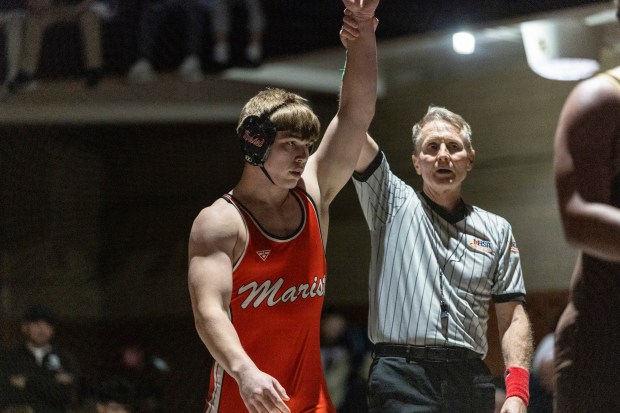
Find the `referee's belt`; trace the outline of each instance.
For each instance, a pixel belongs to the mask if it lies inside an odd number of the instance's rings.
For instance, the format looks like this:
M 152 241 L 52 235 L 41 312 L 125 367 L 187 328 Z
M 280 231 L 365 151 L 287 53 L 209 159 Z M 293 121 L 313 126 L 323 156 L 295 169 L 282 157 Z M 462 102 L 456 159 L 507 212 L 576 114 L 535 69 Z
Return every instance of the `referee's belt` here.
M 421 361 L 431 361 L 440 362 L 466 360 L 481 359 L 481 355 L 469 349 L 461 347 L 429 346 L 421 346 L 401 344 L 375 343 L 373 353 L 374 357 L 396 357 L 405 358 L 407 362 L 412 360 Z

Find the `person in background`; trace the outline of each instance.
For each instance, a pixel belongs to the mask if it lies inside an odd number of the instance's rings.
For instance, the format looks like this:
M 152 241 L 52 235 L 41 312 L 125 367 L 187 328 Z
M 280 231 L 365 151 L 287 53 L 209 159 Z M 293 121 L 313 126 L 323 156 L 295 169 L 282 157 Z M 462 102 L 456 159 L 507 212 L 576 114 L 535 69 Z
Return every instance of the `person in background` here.
M 530 380 L 530 402 L 528 408 L 529 413 L 553 413 L 553 397 L 555 389 L 554 376 L 554 332 L 550 332 L 543 337 L 537 347 L 534 353 L 532 364 Z
M 232 8 L 241 4 L 246 8 L 246 25 L 248 38 L 244 51 L 244 56 L 246 63 L 252 66 L 258 66 L 262 60 L 263 54 L 263 37 L 266 24 L 266 19 L 261 0 L 213 0 L 213 11 L 214 19 L 213 23 L 214 43 L 212 54 L 212 59 L 215 64 L 221 67 L 225 67 L 231 64 L 231 54 L 230 35 L 232 28 Z
M 364 330 L 359 325 L 347 319 L 343 313 L 335 309 L 328 308 L 324 310 L 321 322 L 321 352 L 323 368 L 330 395 L 337 411 L 343 413 L 367 413 L 366 390 L 367 373 L 371 358 L 371 347 Z
M 579 83 L 566 99 L 557 124 L 554 146 L 554 169 L 556 189 L 561 221 L 566 241 L 579 251 L 570 284 L 569 301 L 556 327 L 554 360 L 555 370 L 555 413 L 619 412 L 620 408 L 618 393 L 620 386 L 620 353 L 617 347 L 620 340 L 620 239 L 620 65 Z M 615 0 L 616 14 L 620 21 L 620 2 Z
M 136 403 L 136 395 L 132 384 L 123 378 L 117 377 L 111 377 L 101 382 L 96 391 L 96 407 L 97 413 L 136 413 L 135 407 Z
M 501 413 L 502 408 L 506 397 L 506 390 L 503 376 L 495 376 L 492 381 L 495 387 L 495 404 L 494 413 Z
M 118 364 L 112 368 L 116 376 L 123 378 L 133 387 L 135 394 L 135 401 L 136 409 L 141 413 L 158 413 L 163 411 L 164 407 L 164 393 L 170 368 L 168 363 L 160 357 L 147 351 L 143 345 L 136 341 L 124 345 L 120 350 Z
M 200 212 L 193 224 L 189 239 L 188 254 L 189 262 L 188 283 L 197 332 L 214 359 L 206 408 L 207 412 L 334 412 L 321 367 L 320 340 L 320 318 L 326 286 L 326 250 L 329 222 L 329 205 L 351 177 L 365 133 L 373 117 L 377 90 L 377 66 L 374 13 L 379 0 L 344 0 L 347 16 L 356 16 L 360 36 L 349 45 L 337 114 L 328 126 L 316 152 L 310 153 L 320 134 L 319 120 L 304 98 L 282 89 L 269 88 L 260 92 L 248 101 L 241 112 L 236 133 L 246 162 L 240 180 L 231 191 Z
M 0 91 L 0 97 L 8 94 L 7 85 L 11 83 L 15 78 L 18 72 L 22 45 L 24 26 L 26 15 L 24 0 L 5 0 L 0 3 L 0 27 L 4 28 L 5 38 L 5 50 L 6 74 L 3 87 Z
M 38 68 L 41 51 L 44 43 L 44 36 L 47 29 L 53 25 L 67 23 L 78 23 L 80 28 L 85 67 L 85 86 L 91 88 L 98 85 L 103 75 L 103 63 L 101 29 L 102 19 L 96 9 L 91 8 L 95 4 L 94 0 L 81 0 L 77 3 L 67 0 L 26 0 L 27 15 L 23 45 L 18 74 L 8 85 L 9 92 L 13 94 L 30 89 L 35 83 L 36 72 Z
M 198 82 L 204 78 L 201 65 L 201 53 L 205 25 L 204 18 L 204 9 L 201 4 L 201 0 L 143 0 L 141 14 L 139 22 L 138 47 L 138 58 L 129 71 L 127 77 L 129 82 L 139 84 L 151 83 L 157 78 L 153 66 L 157 44 L 158 35 L 169 14 L 175 10 L 180 10 L 184 16 L 186 34 L 185 38 L 186 43 L 180 46 L 184 51 L 184 57 L 178 69 L 179 76 L 184 80 L 190 82 Z
M 36 304 L 28 307 L 23 316 L 20 324 L 23 341 L 19 346 L 12 350 L 7 352 L 0 362 L 0 392 L 3 396 L 0 400 L 4 408 L 17 408 L 27 406 L 35 413 L 65 413 L 69 407 L 76 404 L 80 377 L 77 363 L 71 354 L 56 347 L 52 342 L 55 331 L 55 318 L 50 309 L 42 305 Z
M 323 369 L 331 398 L 334 405 L 337 411 L 341 411 L 345 401 L 348 389 L 348 383 L 352 368 L 351 361 L 351 355 L 345 341 L 345 336 L 348 322 L 344 315 L 339 312 L 330 310 L 324 312 L 321 321 L 320 329 L 321 333 L 321 356 Z

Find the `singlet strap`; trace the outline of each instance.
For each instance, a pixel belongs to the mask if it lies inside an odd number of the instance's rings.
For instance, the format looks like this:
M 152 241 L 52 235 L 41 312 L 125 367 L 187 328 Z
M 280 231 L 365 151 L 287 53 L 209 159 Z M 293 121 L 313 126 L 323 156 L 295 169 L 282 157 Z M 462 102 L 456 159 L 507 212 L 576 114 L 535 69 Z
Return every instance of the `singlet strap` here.
M 301 198 L 306 198 L 309 202 L 311 207 L 309 212 L 306 207 L 305 209 L 307 214 L 313 213 L 316 217 L 319 227 L 321 234 L 323 234 L 320 217 L 319 210 L 315 201 L 310 194 L 300 187 L 297 186 L 290 191 L 294 192 Z
M 231 194 L 230 193 L 226 193 L 220 197 L 236 207 L 239 211 L 245 214 L 251 218 L 254 219 L 253 215 L 251 213 L 240 201 Z
M 271 233 L 261 225 L 261 224 L 254 216 L 250 210 L 231 194 L 227 193 L 221 196 L 221 198 L 233 205 L 237 209 L 247 225 L 250 223 L 262 232 L 266 236 L 278 240 L 286 241 L 298 235 L 302 231 L 306 224 L 310 211 L 303 201 L 304 196 L 308 198 L 313 207 L 315 208 L 312 198 L 299 188 L 295 188 L 289 192 L 296 201 L 301 209 L 302 216 L 298 227 L 289 236 L 279 236 Z

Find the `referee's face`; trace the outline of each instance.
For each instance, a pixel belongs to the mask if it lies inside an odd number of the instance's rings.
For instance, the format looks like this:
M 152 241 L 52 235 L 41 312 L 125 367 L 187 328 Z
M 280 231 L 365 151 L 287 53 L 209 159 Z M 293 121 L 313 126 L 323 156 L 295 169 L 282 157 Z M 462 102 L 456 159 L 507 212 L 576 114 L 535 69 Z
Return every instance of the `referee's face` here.
M 411 155 L 416 172 L 423 178 L 425 187 L 435 191 L 443 192 L 450 189 L 458 191 L 467 174 L 472 168 L 475 155 L 474 149 L 467 151 L 464 141 L 455 127 L 442 121 L 434 121 L 424 126 L 420 132 L 419 153 Z

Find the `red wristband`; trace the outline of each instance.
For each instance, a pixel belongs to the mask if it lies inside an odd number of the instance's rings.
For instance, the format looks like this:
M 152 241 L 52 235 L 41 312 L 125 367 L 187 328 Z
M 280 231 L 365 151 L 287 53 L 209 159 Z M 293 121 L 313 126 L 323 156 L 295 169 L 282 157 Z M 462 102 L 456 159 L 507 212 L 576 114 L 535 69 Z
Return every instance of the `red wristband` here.
M 508 367 L 505 371 L 504 376 L 506 388 L 506 398 L 516 396 L 520 398 L 524 401 L 526 407 L 528 406 L 529 398 L 529 371 L 523 368 L 514 366 L 512 367 Z

